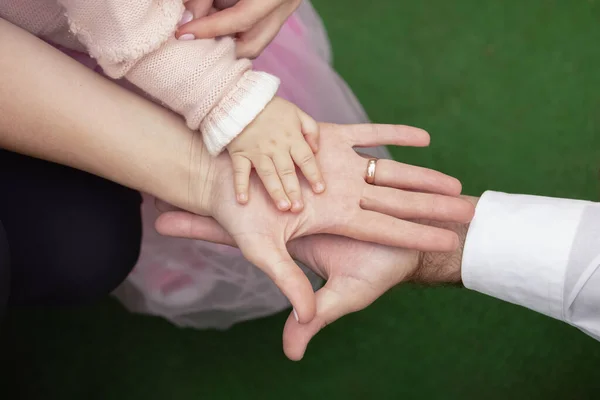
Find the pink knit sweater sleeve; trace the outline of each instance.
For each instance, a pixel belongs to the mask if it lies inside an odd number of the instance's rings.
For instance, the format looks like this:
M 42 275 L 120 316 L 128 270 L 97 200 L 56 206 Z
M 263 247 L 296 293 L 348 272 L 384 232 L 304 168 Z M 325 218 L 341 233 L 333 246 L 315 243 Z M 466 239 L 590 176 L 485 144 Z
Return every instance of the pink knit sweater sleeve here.
M 71 32 L 85 45 L 90 55 L 96 59 L 107 75 L 115 79 L 125 78 L 153 98 L 174 111 L 184 116 L 190 129 L 201 130 L 207 148 L 211 154 L 218 154 L 256 117 L 274 96 L 279 86 L 279 79 L 266 73 L 252 71 L 250 60 L 236 60 L 234 42 L 231 38 L 184 41 L 175 40 L 174 33 L 184 10 L 182 0 L 58 0 L 65 10 Z

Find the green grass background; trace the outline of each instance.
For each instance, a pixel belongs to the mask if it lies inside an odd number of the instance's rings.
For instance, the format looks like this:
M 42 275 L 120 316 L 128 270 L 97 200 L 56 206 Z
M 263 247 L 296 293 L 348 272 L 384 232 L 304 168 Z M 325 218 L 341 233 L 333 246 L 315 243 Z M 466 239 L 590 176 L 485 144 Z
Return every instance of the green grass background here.
M 24 310 L 13 314 L 3 335 L 0 358 L 4 360 L 0 391 L 8 391 L 1 399 L 282 399 L 597 399 L 600 395 L 600 345 L 574 328 L 526 310 L 467 290 L 402 286 L 385 295 L 369 309 L 332 324 L 315 339 L 301 363 L 287 362 L 281 351 L 281 331 L 287 313 L 243 324 L 225 332 L 181 330 L 157 318 L 129 315 L 112 299 L 90 308 L 67 311 Z M 396 159 L 441 170 L 460 178 L 467 194 L 478 194 L 487 189 L 598 200 L 598 170 L 600 166 L 600 10 L 599 0 L 545 0 L 509 1 L 443 0 L 402 1 L 314 0 L 326 23 L 334 46 L 336 68 L 351 85 L 374 121 L 415 125 L 430 131 L 433 145 L 427 150 L 394 149 Z

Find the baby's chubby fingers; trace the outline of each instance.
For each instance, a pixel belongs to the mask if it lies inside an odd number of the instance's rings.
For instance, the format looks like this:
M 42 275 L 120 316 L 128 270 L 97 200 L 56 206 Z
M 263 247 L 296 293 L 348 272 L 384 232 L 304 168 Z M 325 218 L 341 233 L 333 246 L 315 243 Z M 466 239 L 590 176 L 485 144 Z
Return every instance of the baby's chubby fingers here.
M 252 165 L 250 160 L 243 156 L 234 154 L 231 157 L 234 174 L 234 187 L 238 203 L 242 204 L 246 204 L 248 201 L 248 197 L 249 179 L 251 171 Z
M 292 204 L 291 209 L 292 212 L 300 212 L 304 208 L 299 181 L 296 172 L 295 164 L 290 155 L 288 150 L 284 152 L 279 152 L 273 155 L 273 161 L 286 193 Z
M 305 177 L 311 185 L 315 193 L 321 193 L 325 191 L 325 184 L 316 159 L 311 149 L 305 140 L 302 139 L 292 144 L 290 152 L 293 160 L 300 169 Z
M 308 143 L 313 152 L 313 153 L 317 153 L 319 148 L 320 132 L 318 123 L 314 119 L 299 108 L 297 108 L 297 112 L 299 120 L 301 124 L 301 130 L 307 143 Z
M 258 155 L 252 158 L 252 163 L 258 175 L 270 196 L 275 203 L 276 207 L 281 211 L 288 211 L 291 207 L 291 203 L 285 192 L 276 168 L 271 158 L 265 155 Z

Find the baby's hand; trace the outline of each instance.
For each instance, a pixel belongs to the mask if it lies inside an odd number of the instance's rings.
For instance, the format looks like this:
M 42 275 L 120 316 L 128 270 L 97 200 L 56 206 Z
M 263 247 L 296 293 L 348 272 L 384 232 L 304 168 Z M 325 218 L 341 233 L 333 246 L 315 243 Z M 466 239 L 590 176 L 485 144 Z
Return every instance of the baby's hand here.
M 253 166 L 277 208 L 282 211 L 300 212 L 303 208 L 300 186 L 296 171 L 295 164 L 299 167 L 311 185 L 315 193 L 322 193 L 326 188 L 319 168 L 313 153 L 318 151 L 319 129 L 317 123 L 309 116 L 293 104 L 276 96 L 249 126 L 235 139 L 227 147 L 233 163 L 235 192 L 239 203 L 244 204 L 248 202 L 249 177 Z

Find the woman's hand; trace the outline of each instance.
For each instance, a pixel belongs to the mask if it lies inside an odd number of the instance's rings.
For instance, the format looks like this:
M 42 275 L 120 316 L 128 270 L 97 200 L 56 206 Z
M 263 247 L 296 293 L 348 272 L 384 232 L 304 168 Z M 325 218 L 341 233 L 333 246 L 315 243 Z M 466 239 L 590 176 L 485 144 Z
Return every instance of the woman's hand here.
M 287 19 L 297 8 L 302 0 L 215 0 L 212 5 L 217 12 L 210 11 L 210 0 L 191 0 L 186 3 L 186 8 L 191 11 L 195 19 L 179 28 L 177 38 L 188 33 L 199 39 L 235 35 L 237 40 L 236 51 L 239 58 L 256 58 L 275 37 Z
M 407 221 L 407 219 L 425 219 L 445 221 L 469 222 L 474 212 L 472 204 L 453 196 L 460 195 L 461 185 L 456 179 L 435 171 L 386 160 L 379 160 L 374 185 L 365 183 L 367 161 L 352 148 L 389 144 L 409 146 L 426 146 L 429 142 L 429 135 L 420 129 L 402 126 L 366 125 L 342 125 L 321 124 L 321 146 L 317 157 L 329 190 L 316 196 L 305 181 L 302 185 L 305 208 L 300 214 L 279 212 L 271 203 L 267 193 L 256 177 L 252 177 L 250 191 L 251 201 L 245 206 L 237 203 L 233 186 L 234 173 L 227 155 L 217 158 L 209 169 L 215 171 L 214 176 L 208 181 L 204 198 L 195 200 L 210 210 L 210 214 L 236 243 L 246 258 L 265 272 L 291 301 L 302 324 L 311 321 L 315 314 L 315 298 L 310 283 L 293 261 L 285 246 L 292 239 L 312 234 L 329 233 L 381 244 L 430 251 L 453 251 L 458 245 L 458 238 L 454 232 Z M 165 214 L 157 223 L 158 232 L 168 235 L 194 237 L 187 222 L 183 221 L 176 230 L 167 220 L 178 214 Z

